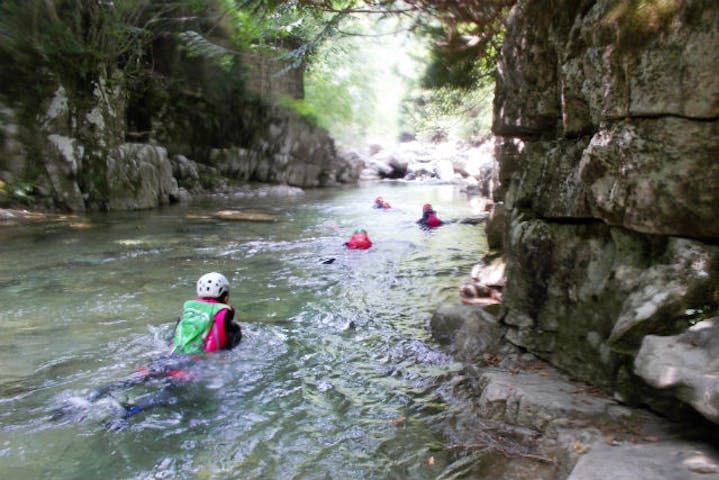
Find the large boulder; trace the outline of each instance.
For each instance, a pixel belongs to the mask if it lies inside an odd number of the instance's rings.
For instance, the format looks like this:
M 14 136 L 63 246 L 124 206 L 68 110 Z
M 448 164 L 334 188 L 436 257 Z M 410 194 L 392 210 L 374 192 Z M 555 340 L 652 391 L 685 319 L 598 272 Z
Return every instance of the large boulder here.
M 682 334 L 671 336 L 648 335 L 643 338 L 642 344 L 634 362 L 637 374 L 655 388 L 671 390 L 678 398 L 691 405 L 709 420 L 719 424 L 719 316 L 695 324 Z
M 640 272 L 629 272 L 623 276 L 621 271 L 615 274 L 617 280 L 626 284 L 633 284 L 632 288 L 623 295 L 624 301 L 608 340 L 615 350 L 635 353 L 645 335 L 675 333 L 683 330 L 689 320 L 686 312 L 706 308 L 706 302 L 715 302 L 719 297 L 719 248 L 692 240 L 670 237 L 660 257 L 654 260 Z
M 684 330 L 691 320 L 685 312 L 700 309 L 719 298 L 719 248 L 698 241 L 672 237 L 664 239 L 644 237 L 640 234 L 606 226 L 602 223 L 578 224 L 556 224 L 537 219 L 529 220 L 513 218 L 508 246 L 507 283 L 502 296 L 508 312 L 503 321 L 510 327 L 507 337 L 516 344 L 534 352 L 580 378 L 599 384 L 608 389 L 617 388 L 615 375 L 626 357 L 637 352 L 645 335 L 677 333 Z
M 78 184 L 78 178 L 84 153 L 84 147 L 74 138 L 56 134 L 52 134 L 47 136 L 46 154 L 44 163 L 48 178 L 53 191 L 53 196 L 58 205 L 71 211 L 78 212 L 84 212 L 85 208 L 83 194 Z
M 467 360 L 475 360 L 483 357 L 496 355 L 502 348 L 502 342 L 503 330 L 494 316 L 477 306 L 460 304 L 443 304 L 433 315 L 430 322 L 430 330 L 434 338 L 443 343 L 449 345 L 455 355 L 459 358 Z
M 169 203 L 177 197 L 179 193 L 176 179 L 172 175 L 172 165 L 167 156 L 167 152 L 164 148 L 143 144 L 122 144 L 107 160 L 107 176 L 108 200 L 107 209 L 112 210 L 134 210 L 152 208 Z

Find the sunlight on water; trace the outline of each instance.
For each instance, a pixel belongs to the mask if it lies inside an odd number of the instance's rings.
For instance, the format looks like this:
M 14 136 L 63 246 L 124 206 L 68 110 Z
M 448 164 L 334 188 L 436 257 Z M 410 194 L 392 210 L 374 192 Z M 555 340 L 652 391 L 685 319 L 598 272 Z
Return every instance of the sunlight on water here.
M 0 363 L 0 469 L 7 478 L 363 478 L 434 478 L 475 460 L 449 449 L 457 424 L 472 424 L 471 415 L 451 394 L 453 379 L 463 368 L 442 352 L 427 333 L 428 320 L 440 302 L 458 301 L 457 288 L 486 249 L 481 226 L 453 223 L 428 233 L 415 225 L 423 203 L 431 202 L 443 220 L 476 216 L 472 202 L 455 187 L 383 184 L 354 189 L 311 191 L 300 197 L 205 201 L 151 212 L 99 215 L 88 218 L 81 229 L 66 225 L 35 225 L 5 229 L 0 247 Z M 152 382 L 125 388 L 94 401 L 87 396 L 98 387 L 120 380 L 167 352 L 167 342 L 183 301 L 193 295 L 196 278 L 213 269 L 225 273 L 232 286 L 230 302 L 236 306 L 245 337 L 238 348 L 198 363 L 199 381 L 167 390 L 169 403 L 116 423 L 123 402 L 132 402 L 161 388 Z M 252 222 L 215 219 L 215 210 L 250 208 L 277 216 L 278 222 Z M 368 251 L 348 251 L 341 245 L 359 227 L 366 228 L 375 245 Z M 389 211 L 372 210 L 373 199 L 380 194 L 394 206 Z

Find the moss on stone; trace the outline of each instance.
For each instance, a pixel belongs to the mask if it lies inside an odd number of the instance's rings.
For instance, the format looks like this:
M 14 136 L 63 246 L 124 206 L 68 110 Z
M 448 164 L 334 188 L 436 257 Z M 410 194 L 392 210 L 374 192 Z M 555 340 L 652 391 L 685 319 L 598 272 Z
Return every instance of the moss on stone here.
M 673 21 L 683 10 L 683 2 L 679 0 L 623 0 L 618 2 L 607 12 L 602 21 L 603 25 L 616 30 L 616 38 L 618 50 L 622 53 L 632 55 L 637 55 L 645 50 L 648 43 L 657 37 L 660 33 L 668 31 Z

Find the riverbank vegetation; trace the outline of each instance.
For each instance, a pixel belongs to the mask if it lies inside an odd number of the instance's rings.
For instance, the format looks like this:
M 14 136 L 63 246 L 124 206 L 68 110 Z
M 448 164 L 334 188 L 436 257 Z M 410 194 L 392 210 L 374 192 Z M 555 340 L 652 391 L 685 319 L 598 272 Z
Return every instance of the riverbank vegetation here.
M 37 112 L 37 102 L 50 94 L 57 78 L 64 84 L 89 89 L 102 70 L 119 68 L 131 92 L 146 92 L 159 81 L 155 72 L 162 53 L 157 41 L 170 36 L 184 45 L 187 54 L 211 59 L 229 70 L 241 70 L 241 52 L 265 55 L 281 60 L 275 65 L 273 75 L 283 76 L 293 69 L 306 70 L 304 97 L 283 101 L 344 138 L 384 131 L 441 138 L 458 133 L 445 125 L 484 115 L 483 119 L 474 125 L 486 131 L 493 63 L 501 40 L 503 23 L 512 1 L 479 2 L 361 1 L 190 0 L 89 2 L 77 0 L 9 0 L 0 5 L 0 62 L 3 66 L 0 81 L 5 99 L 22 104 L 30 117 Z M 473 134 L 460 128 L 462 137 Z M 483 95 L 471 95 L 479 88 Z

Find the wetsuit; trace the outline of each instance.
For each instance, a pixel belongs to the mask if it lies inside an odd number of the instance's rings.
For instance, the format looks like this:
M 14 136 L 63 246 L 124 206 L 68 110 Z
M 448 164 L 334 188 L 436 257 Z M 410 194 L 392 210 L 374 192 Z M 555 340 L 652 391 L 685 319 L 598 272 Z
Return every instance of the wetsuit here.
M 387 202 L 380 198 L 379 198 L 375 200 L 375 201 L 373 208 L 384 209 L 390 209 L 391 205 Z
M 120 419 L 107 424 L 112 429 L 122 428 L 122 422 L 135 414 L 153 407 L 170 404 L 173 400 L 173 388 L 199 378 L 199 372 L 192 367 L 203 358 L 202 353 L 234 348 L 242 339 L 241 327 L 233 319 L 235 309 L 214 299 L 199 298 L 186 302 L 182 317 L 178 319 L 175 328 L 176 335 L 189 307 L 198 307 L 204 311 L 213 313 L 211 324 L 200 339 L 200 346 L 196 353 L 192 350 L 173 352 L 159 358 L 148 365 L 137 369 L 132 375 L 127 378 L 96 389 L 88 398 L 89 401 L 94 401 L 117 390 L 130 388 L 136 385 L 153 382 L 160 382 L 160 388 L 141 397 L 131 404 L 123 404 L 123 413 Z
M 435 228 L 441 226 L 444 222 L 437 217 L 435 210 L 425 210 L 423 213 L 423 217 L 415 223 L 419 224 L 425 228 Z

